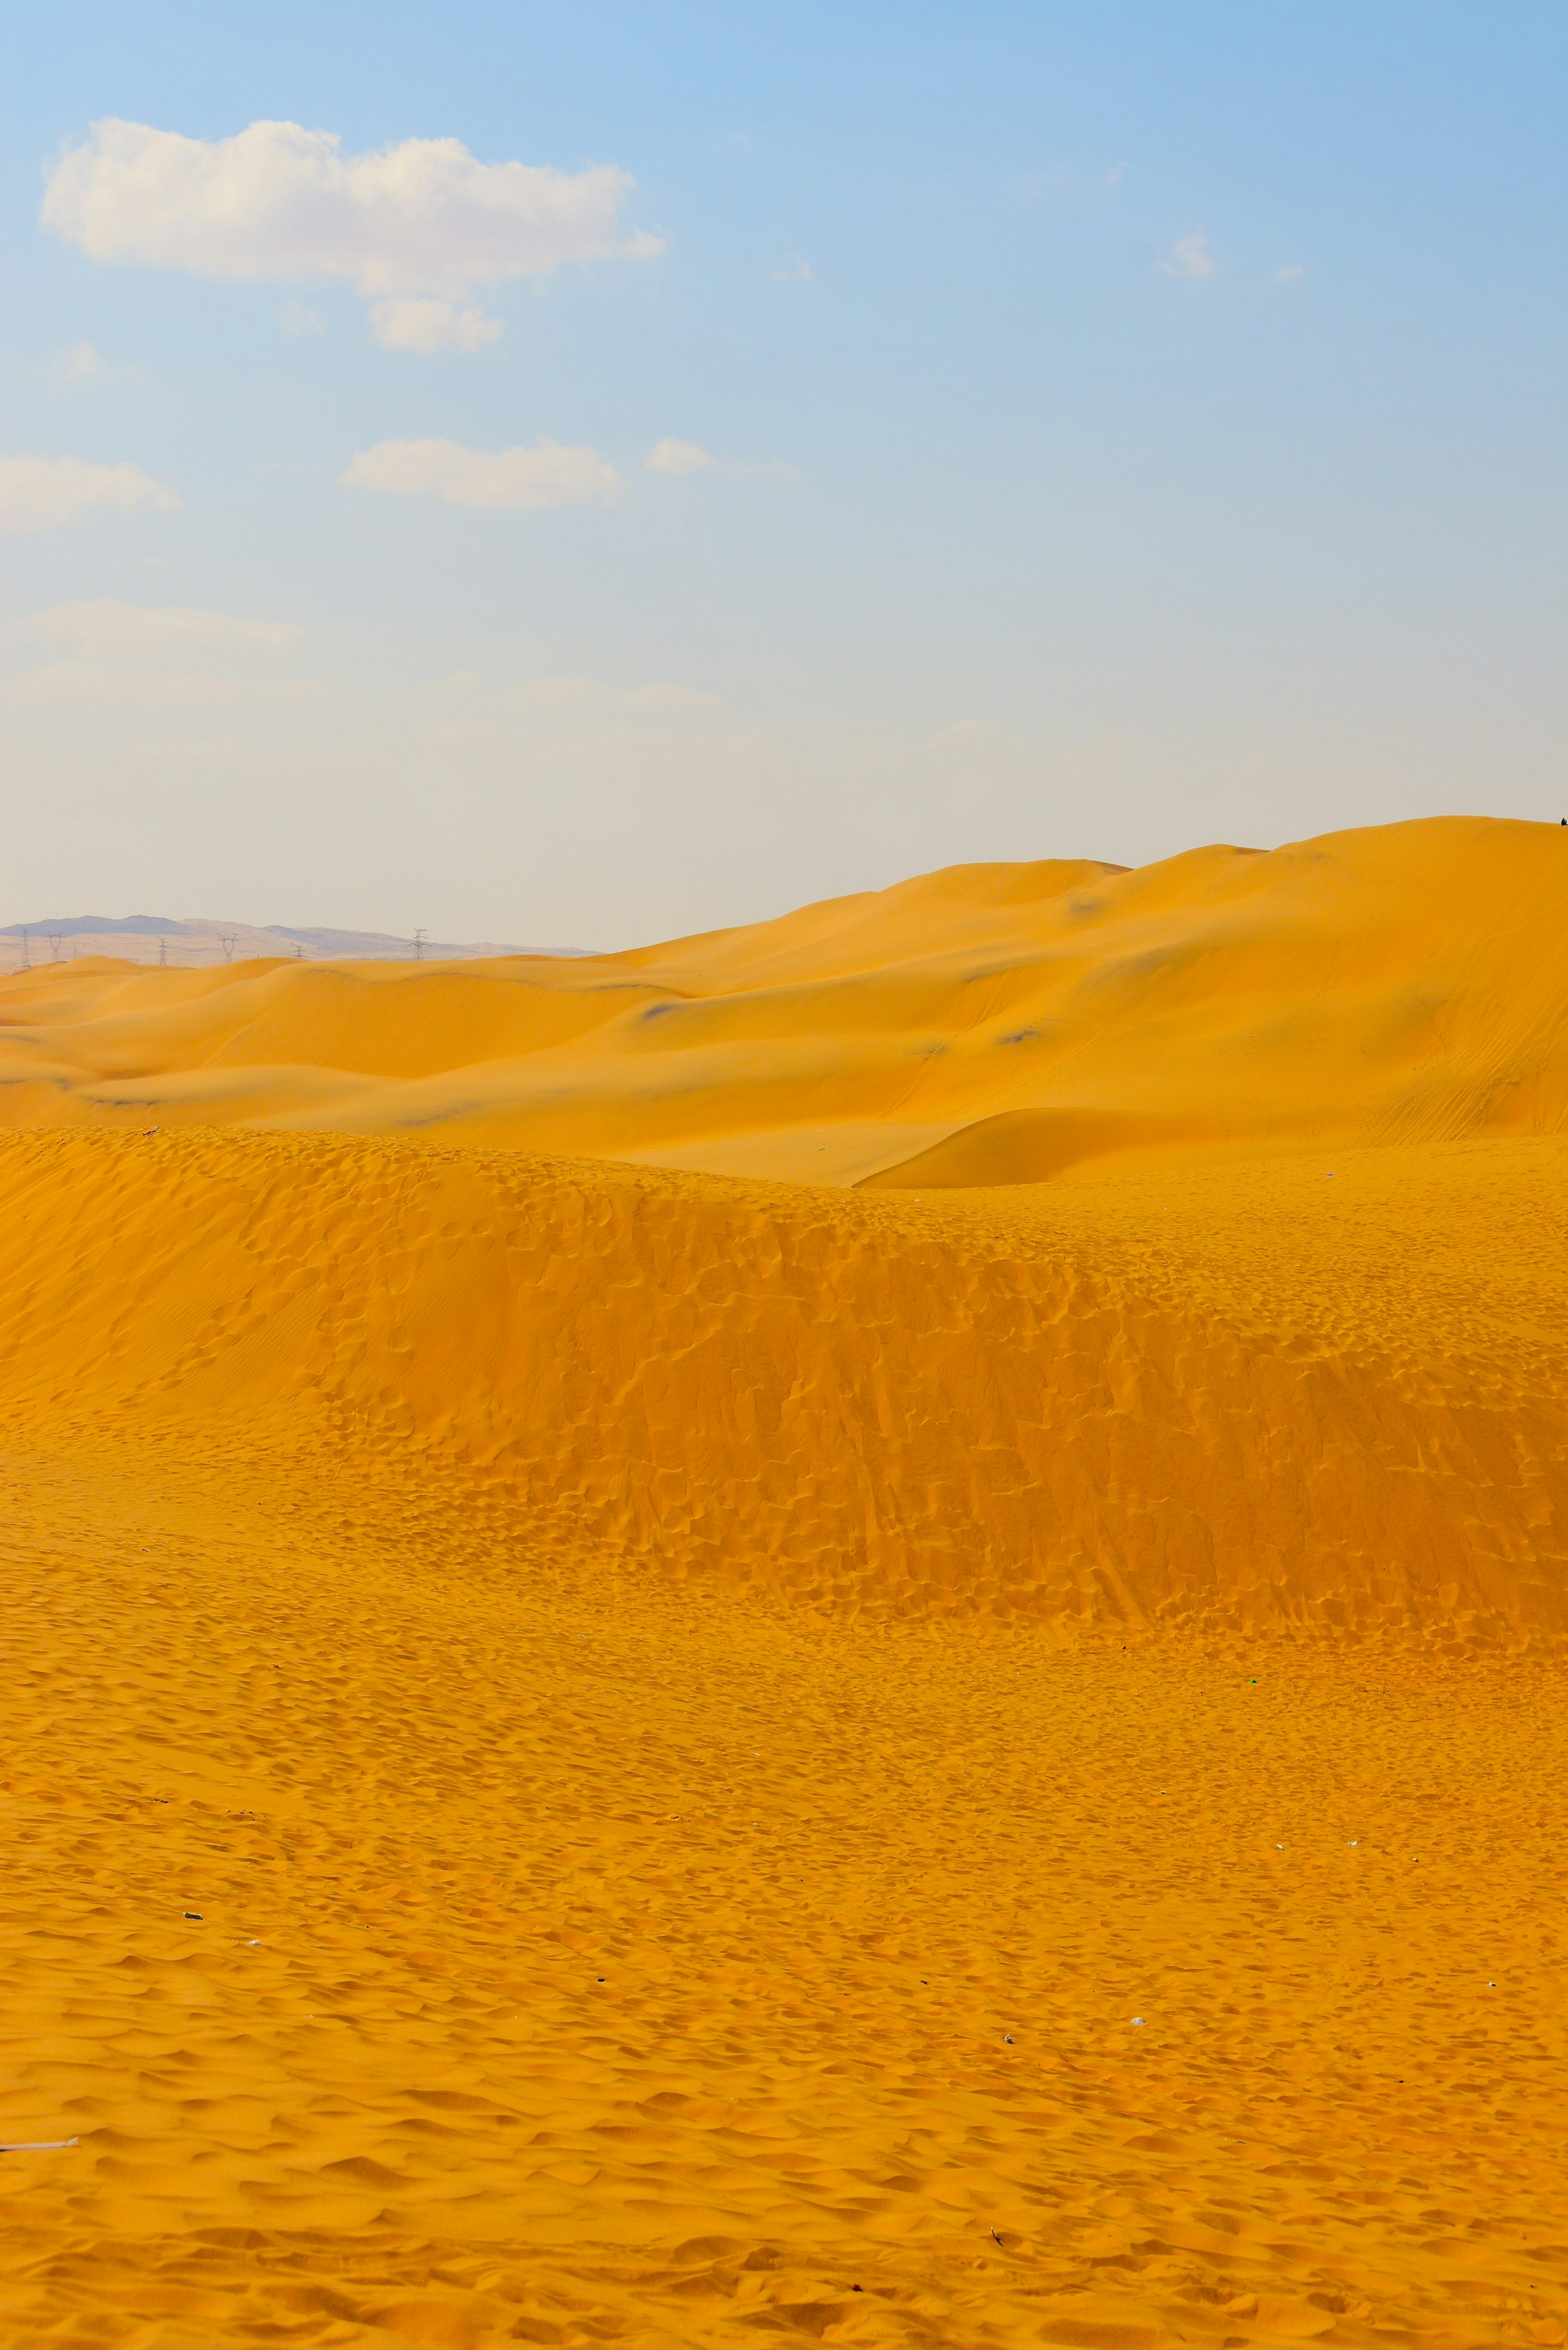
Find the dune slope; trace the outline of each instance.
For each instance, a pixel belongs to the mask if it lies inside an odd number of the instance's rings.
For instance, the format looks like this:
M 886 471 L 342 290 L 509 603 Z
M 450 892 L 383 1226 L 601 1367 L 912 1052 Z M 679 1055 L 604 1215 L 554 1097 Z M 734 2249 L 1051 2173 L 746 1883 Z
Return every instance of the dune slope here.
M 1040 1179 L 1089 1162 L 1559 1130 L 1568 1111 L 1568 843 L 1555 827 L 1493 820 L 1446 819 L 1343 834 L 1262 855 L 1211 847 L 1132 872 L 1071 862 L 960 868 L 745 929 L 566 962 L 524 957 L 457 965 L 243 963 L 198 973 L 82 961 L 0 981 L 0 1118 L 13 1124 L 242 1124 L 358 1132 L 433 1132 L 472 1144 L 615 1157 L 740 1175 L 849 1184 L 922 1163 L 921 1154 L 960 1138 L 921 1180 L 964 1184 Z
M 969 868 L 742 931 L 585 963 L 143 972 L 85 962 L 0 988 L 0 2334 L 7 2345 L 207 2350 L 214 2344 L 665 2350 L 783 2336 L 896 2350 L 1563 2350 L 1568 2300 L 1559 2090 L 1568 2042 L 1561 1911 L 1568 1866 L 1568 1062 L 1562 840 L 1539 827 L 1438 824 L 1120 874 L 1087 867 Z
M 1568 1144 L 1540 1139 L 1372 1150 L 1066 1186 L 944 1193 L 820 1191 L 381 1140 L 213 1133 L 140 1138 L 45 1132 L 0 1143 L 0 1289 L 7 1315 L 0 1396 L 10 1427 L 359 1459 L 419 1490 L 454 1471 L 526 1515 L 532 1539 L 645 1558 L 660 1570 L 849 1611 L 1213 1627 L 1314 1627 L 1446 1644 L 1555 1640 L 1568 1626 L 1563 1499 L 1568 1445 L 1567 1274 L 1558 1241 L 1568 1188 Z

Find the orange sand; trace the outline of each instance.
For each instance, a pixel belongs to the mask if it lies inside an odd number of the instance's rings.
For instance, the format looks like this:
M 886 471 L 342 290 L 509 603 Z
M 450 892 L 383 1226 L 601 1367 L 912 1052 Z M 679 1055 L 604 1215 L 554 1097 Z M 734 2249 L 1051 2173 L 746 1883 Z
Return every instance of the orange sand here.
M 0 2159 L 0 2338 L 7 2344 L 734 2344 L 769 2334 L 887 2345 L 1553 2345 L 1568 2339 L 1568 2210 L 1561 2169 L 1568 1636 L 1568 1160 L 1558 837 L 1536 827 L 1430 825 L 1109 879 L 981 868 L 718 939 L 568 966 L 38 973 L 0 990 L 14 1131 L 0 1139 L 5 1847 L 0 2139 L 78 2142 Z M 518 1142 L 791 1172 L 817 1152 L 843 1190 L 499 1149 Z
M 231 1124 L 431 1134 L 470 1144 L 607 1156 L 734 1175 L 849 1184 L 909 1165 L 923 1185 L 1025 1180 L 1105 1159 L 1559 1130 L 1568 1114 L 1568 839 L 1554 827 L 1454 818 L 1334 836 L 1263 856 L 1213 847 L 1127 874 L 1085 864 L 964 867 L 743 930 L 579 962 L 525 957 L 458 964 L 242 962 L 211 971 L 155 970 L 88 958 L 0 981 L 0 1118 L 9 1124 Z

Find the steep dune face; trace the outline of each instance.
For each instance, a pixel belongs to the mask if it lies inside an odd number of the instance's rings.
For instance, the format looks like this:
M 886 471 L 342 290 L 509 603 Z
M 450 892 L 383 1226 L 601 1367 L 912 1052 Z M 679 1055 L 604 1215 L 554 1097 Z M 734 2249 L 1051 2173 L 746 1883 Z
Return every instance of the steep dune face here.
M 1036 1180 L 1113 1160 L 1561 1129 L 1568 1106 L 1568 844 L 1554 827 L 1455 818 L 1334 836 L 1267 854 L 1209 848 L 1130 873 L 1086 863 L 961 868 L 747 929 L 565 963 L 524 957 L 462 966 L 247 964 L 197 973 L 79 962 L 0 983 L 0 1118 L 12 1124 L 240 1124 L 360 1133 L 431 1132 L 471 1144 L 594 1155 L 723 1173 L 847 1185 L 892 1175 L 932 1186 Z
M 1568 1196 L 1568 1145 L 1545 1140 L 1398 1149 L 1122 1180 L 991 1192 L 842 1194 L 373 1140 L 213 1134 L 141 1139 L 43 1133 L 0 1147 L 0 1294 L 7 1303 L 0 1399 L 14 1440 L 54 1450 L 109 1432 L 195 1454 L 338 1461 L 457 1512 L 492 1503 L 546 1546 L 854 1615 L 990 1616 L 1055 1626 L 1339 1632 L 1448 1646 L 1554 1642 L 1568 1627 L 1568 1279 L 1556 1242 Z

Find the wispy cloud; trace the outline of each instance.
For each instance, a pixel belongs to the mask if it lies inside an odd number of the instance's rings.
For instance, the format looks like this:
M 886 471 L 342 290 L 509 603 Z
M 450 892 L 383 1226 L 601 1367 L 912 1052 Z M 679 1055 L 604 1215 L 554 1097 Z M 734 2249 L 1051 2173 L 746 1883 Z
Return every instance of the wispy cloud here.
M 131 463 L 103 464 L 75 457 L 0 456 L 0 530 L 28 531 L 62 525 L 96 511 L 129 513 L 140 510 L 174 510 L 182 504 L 175 493 Z
M 815 271 L 804 258 L 797 255 L 792 256 L 789 262 L 770 273 L 775 282 L 810 284 L 815 282 Z
M 254 621 L 197 608 L 138 606 L 119 600 L 83 600 L 48 608 L 32 616 L 27 627 L 48 642 L 66 647 L 74 654 L 95 660 L 152 660 L 208 650 L 273 654 L 286 651 L 300 641 L 303 632 L 295 623 Z
M 138 365 L 110 361 L 90 342 L 84 339 L 74 342 L 54 355 L 48 364 L 47 371 L 57 380 L 71 383 L 103 382 L 140 382 L 146 380 L 145 370 Z
M 296 700 L 318 694 L 321 686 L 311 681 L 211 672 L 149 670 L 122 667 L 108 662 L 69 658 L 13 675 L 4 689 L 13 702 L 85 710 L 109 708 L 152 713 L 196 703 Z
M 1168 257 L 1160 262 L 1159 268 L 1168 276 L 1180 279 L 1204 279 L 1215 274 L 1216 264 L 1208 251 L 1205 232 L 1196 231 L 1177 240 Z
M 667 477 L 680 478 L 711 467 L 732 474 L 770 474 L 793 478 L 798 476 L 798 469 L 778 460 L 750 460 L 730 457 L 719 458 L 695 442 L 668 438 L 658 443 L 644 461 L 646 470 Z
M 293 337 L 309 337 L 324 335 L 327 330 L 327 322 L 320 313 L 292 297 L 281 306 L 278 314 L 278 322 L 284 332 Z
M 487 316 L 477 305 L 459 309 L 454 304 L 428 297 L 408 297 L 374 303 L 369 316 L 375 338 L 386 348 L 430 355 L 444 351 L 474 352 L 494 342 L 503 334 L 502 321 Z
M 445 439 L 387 441 L 356 455 L 341 480 L 347 484 L 400 495 L 431 497 L 454 505 L 498 510 L 530 511 L 605 502 L 623 488 L 622 476 L 594 449 L 559 445 L 550 441 L 493 452 L 471 449 Z
M 277 660 L 298 645 L 304 632 L 293 623 L 254 620 L 199 608 L 140 606 L 110 598 L 54 605 L 16 624 L 16 631 L 57 650 L 59 658 L 13 675 L 5 690 L 14 703 L 153 712 L 197 702 L 274 701 L 317 693 L 318 685 L 277 671 Z
M 716 462 L 711 453 L 694 442 L 667 437 L 659 442 L 644 461 L 646 469 L 656 473 L 680 478 L 713 465 Z
M 1305 274 L 1303 265 L 1293 264 L 1282 266 L 1273 272 L 1273 283 L 1285 283 L 1302 278 Z
M 99 262 L 174 269 L 210 279 L 287 284 L 341 279 L 388 310 L 376 330 L 393 348 L 421 352 L 481 348 L 500 328 L 479 312 L 456 308 L 476 288 L 548 273 L 566 263 L 658 254 L 664 238 L 622 228 L 619 212 L 634 183 L 622 170 L 596 164 L 573 172 L 516 161 L 481 163 L 458 139 L 409 140 L 372 153 L 344 155 L 338 137 L 286 121 L 258 121 L 227 140 L 207 141 L 116 118 L 97 122 L 85 143 L 65 153 L 48 179 L 40 217 L 45 225 Z M 419 299 L 448 307 L 447 325 L 409 326 L 401 306 Z

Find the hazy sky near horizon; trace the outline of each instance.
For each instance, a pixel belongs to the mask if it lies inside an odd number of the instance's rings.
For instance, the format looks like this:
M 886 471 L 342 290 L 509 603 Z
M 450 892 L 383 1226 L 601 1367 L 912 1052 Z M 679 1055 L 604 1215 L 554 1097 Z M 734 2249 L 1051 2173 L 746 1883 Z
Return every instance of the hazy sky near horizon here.
M 1032 5 L 535 5 L 533 0 L 212 7 L 21 2 L 9 13 L 0 131 L 6 306 L 0 351 L 0 727 L 7 836 L 0 921 L 140 910 L 607 947 L 740 920 L 959 860 L 1085 854 L 1139 864 L 1217 837 L 1256 845 L 1424 814 L 1565 815 L 1567 13 L 1556 3 Z

